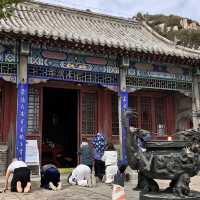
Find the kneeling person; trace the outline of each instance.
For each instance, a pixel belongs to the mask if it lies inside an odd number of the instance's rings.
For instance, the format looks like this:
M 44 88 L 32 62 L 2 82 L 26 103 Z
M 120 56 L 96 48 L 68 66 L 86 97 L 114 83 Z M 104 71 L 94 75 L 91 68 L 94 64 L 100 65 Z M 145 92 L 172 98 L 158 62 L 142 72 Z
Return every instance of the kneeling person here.
M 69 177 L 68 182 L 72 185 L 87 186 L 91 186 L 91 171 L 90 167 L 86 166 L 88 165 L 81 164 L 77 166 L 72 172 L 72 173 Z
M 27 166 L 25 162 L 17 160 L 18 159 L 13 159 L 12 163 L 9 165 L 6 174 L 6 179 L 4 191 L 6 191 L 8 188 L 8 181 L 11 174 L 13 174 L 13 177 L 11 183 L 11 192 L 17 192 L 21 193 L 24 192 L 26 193 L 31 191 L 30 173 L 30 169 Z
M 41 175 L 41 187 L 46 188 L 44 189 L 56 190 L 60 190 L 62 186 L 62 185 L 60 181 L 60 173 L 55 165 L 49 164 L 42 166 Z

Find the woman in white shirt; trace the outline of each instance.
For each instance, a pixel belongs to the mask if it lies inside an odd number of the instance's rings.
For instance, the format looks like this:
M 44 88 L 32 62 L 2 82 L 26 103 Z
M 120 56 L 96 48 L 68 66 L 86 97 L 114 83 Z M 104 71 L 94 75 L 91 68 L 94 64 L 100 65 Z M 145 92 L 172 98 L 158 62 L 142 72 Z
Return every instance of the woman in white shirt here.
M 111 143 L 110 142 L 107 146 L 107 148 L 102 157 L 102 159 L 105 163 L 106 170 L 105 171 L 105 183 L 109 183 L 108 184 L 113 182 L 114 181 L 114 177 L 117 173 L 118 169 L 117 162 L 118 162 L 118 158 L 117 151 L 115 149 L 113 144 Z
M 30 168 L 29 170 L 25 162 L 17 160 L 18 159 L 13 159 L 12 163 L 8 166 L 6 174 L 6 178 L 4 191 L 6 191 L 8 188 L 8 181 L 11 174 L 13 174 L 13 177 L 11 183 L 11 192 L 17 192 L 21 193 L 24 192 L 26 193 L 31 191 L 30 173 Z

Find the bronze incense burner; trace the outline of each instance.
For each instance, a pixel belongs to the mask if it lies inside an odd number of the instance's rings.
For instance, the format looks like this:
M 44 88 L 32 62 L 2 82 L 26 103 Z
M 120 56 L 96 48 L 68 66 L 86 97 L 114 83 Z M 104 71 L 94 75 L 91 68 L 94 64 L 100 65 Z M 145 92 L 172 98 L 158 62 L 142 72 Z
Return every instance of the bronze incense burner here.
M 158 179 L 171 180 L 169 186 L 166 190 L 166 192 L 172 193 L 180 197 L 191 196 L 189 185 L 190 181 L 190 177 L 196 176 L 200 169 L 200 133 L 193 130 L 189 130 L 178 132 L 174 135 L 174 140 L 170 141 L 162 141 L 154 140 L 150 139 L 150 132 L 137 128 L 129 127 L 129 117 L 134 113 L 131 111 L 126 111 L 124 115 L 124 126 L 127 130 L 126 145 L 127 160 L 131 168 L 138 171 L 138 188 L 142 190 L 144 193 L 151 192 L 159 192 L 159 186 L 154 179 Z

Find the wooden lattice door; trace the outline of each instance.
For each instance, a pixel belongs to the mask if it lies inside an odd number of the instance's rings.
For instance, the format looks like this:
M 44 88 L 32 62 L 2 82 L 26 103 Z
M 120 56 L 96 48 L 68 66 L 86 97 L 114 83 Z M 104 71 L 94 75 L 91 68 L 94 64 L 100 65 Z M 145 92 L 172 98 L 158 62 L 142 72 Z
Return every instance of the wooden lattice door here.
M 40 160 L 41 158 L 41 152 L 42 134 L 42 95 L 42 88 L 33 87 L 29 87 L 28 100 L 28 120 L 27 135 L 27 139 L 32 140 L 37 140 L 40 153 Z
M 141 122 L 141 128 L 144 129 L 151 131 L 152 131 L 152 98 L 150 97 L 141 97 L 140 100 L 140 106 Z
M 162 97 L 158 97 L 156 98 L 155 99 L 155 118 L 156 128 L 156 132 L 163 135 L 165 131 L 165 114 L 164 109 L 165 107 L 164 102 L 164 98 Z
M 86 137 L 91 137 L 96 133 L 97 129 L 97 94 L 92 92 L 81 92 L 80 111 L 80 133 L 81 137 L 85 136 Z
M 40 90 L 36 88 L 30 87 L 32 88 L 29 88 L 28 105 L 28 134 L 39 134 L 40 124 L 39 125 L 40 119 L 39 120 L 40 116 Z
M 130 96 L 129 99 L 129 107 L 135 111 L 136 111 L 138 115 L 136 116 L 138 117 L 133 116 L 135 117 L 131 117 L 129 122 L 131 126 L 135 127 L 139 127 L 139 115 L 138 110 L 139 112 L 138 105 L 138 97 L 136 96 Z

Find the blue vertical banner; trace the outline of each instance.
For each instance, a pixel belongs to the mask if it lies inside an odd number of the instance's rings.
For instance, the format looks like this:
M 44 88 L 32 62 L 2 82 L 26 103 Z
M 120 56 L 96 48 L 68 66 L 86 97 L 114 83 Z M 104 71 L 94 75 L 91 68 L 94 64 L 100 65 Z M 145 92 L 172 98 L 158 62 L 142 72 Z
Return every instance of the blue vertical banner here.
M 19 160 L 25 161 L 26 142 L 27 123 L 28 109 L 28 83 L 23 83 L 19 82 L 18 85 L 18 90 L 17 109 L 17 119 L 16 138 L 16 158 Z
M 124 127 L 122 127 L 122 157 L 124 162 L 128 161 L 127 160 L 126 153 L 126 128 Z M 121 99 L 121 113 L 122 113 L 127 110 L 128 106 L 128 92 L 122 92 L 120 93 Z

